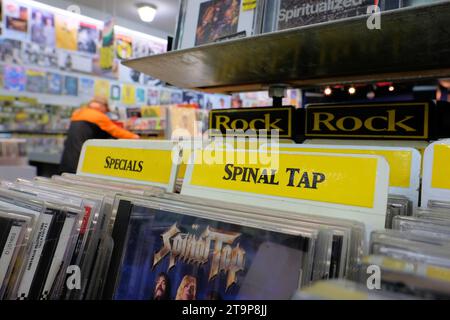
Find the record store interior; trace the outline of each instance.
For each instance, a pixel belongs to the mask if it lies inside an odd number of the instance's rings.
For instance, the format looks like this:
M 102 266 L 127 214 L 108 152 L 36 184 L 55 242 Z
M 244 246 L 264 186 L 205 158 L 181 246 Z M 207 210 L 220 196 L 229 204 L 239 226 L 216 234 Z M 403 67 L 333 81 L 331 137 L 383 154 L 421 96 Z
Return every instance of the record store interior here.
M 0 0 L 0 300 L 450 300 L 450 0 Z

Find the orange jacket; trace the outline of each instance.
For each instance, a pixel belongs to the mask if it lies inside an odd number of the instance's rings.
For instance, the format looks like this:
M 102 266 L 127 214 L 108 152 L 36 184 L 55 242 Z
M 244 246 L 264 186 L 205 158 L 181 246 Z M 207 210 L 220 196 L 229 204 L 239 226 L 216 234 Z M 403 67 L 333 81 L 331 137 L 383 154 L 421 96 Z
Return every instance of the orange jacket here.
M 120 139 L 134 139 L 138 136 L 127 130 L 121 128 L 112 122 L 107 115 L 97 110 L 87 107 L 83 107 L 76 110 L 72 113 L 71 121 L 86 121 L 94 124 L 98 126 L 102 130 L 108 133 L 115 138 Z

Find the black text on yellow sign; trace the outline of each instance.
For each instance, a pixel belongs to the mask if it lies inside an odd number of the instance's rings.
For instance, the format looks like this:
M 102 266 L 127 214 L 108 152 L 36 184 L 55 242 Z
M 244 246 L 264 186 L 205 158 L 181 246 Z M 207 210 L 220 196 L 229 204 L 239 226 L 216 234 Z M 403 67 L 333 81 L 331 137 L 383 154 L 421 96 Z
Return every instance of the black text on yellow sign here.
M 295 110 L 293 107 L 284 107 L 280 108 L 265 108 L 243 109 L 236 109 L 214 110 L 210 111 L 210 124 L 209 129 L 216 130 L 225 135 L 230 130 L 240 130 L 244 131 L 252 130 L 256 131 L 261 130 L 266 130 L 269 136 L 272 130 L 278 130 L 279 137 L 286 138 L 293 138 L 293 114 Z
M 391 104 L 388 103 L 384 104 L 348 105 L 309 105 L 306 109 L 306 137 L 357 137 L 376 138 L 374 137 L 405 139 L 427 139 L 429 136 L 428 130 L 429 112 L 429 107 L 428 103 L 397 103 Z
M 227 164 L 224 168 L 225 174 L 222 179 L 232 181 L 237 181 L 256 184 L 279 185 L 280 181 L 277 175 L 279 170 L 248 167 L 236 166 L 232 164 Z M 318 186 L 326 180 L 326 177 L 324 173 L 303 171 L 299 168 L 286 168 L 285 173 L 288 177 L 286 186 L 289 187 L 305 188 L 310 189 L 318 189 Z

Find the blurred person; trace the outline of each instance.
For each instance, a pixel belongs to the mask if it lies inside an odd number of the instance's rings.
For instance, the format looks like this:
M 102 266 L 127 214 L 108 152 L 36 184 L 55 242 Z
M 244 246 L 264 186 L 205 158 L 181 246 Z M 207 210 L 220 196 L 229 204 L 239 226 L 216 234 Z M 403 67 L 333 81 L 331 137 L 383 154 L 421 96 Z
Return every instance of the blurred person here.
M 70 126 L 68 131 L 60 166 L 60 172 L 76 173 L 79 159 L 82 148 L 84 142 L 90 139 L 107 139 L 111 138 L 122 139 L 139 139 L 139 136 L 127 130 L 121 128 L 112 121 L 107 115 L 109 109 L 108 100 L 101 97 L 95 97 L 86 105 L 74 111 L 71 118 Z

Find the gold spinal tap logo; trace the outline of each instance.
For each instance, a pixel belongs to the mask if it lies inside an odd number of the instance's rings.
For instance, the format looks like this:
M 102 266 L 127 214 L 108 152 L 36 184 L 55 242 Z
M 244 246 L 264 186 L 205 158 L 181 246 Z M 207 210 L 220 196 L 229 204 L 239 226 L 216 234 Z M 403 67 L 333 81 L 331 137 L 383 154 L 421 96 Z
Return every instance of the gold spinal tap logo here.
M 200 236 L 181 232 L 175 222 L 166 232 L 161 235 L 163 242 L 163 246 L 158 252 L 154 254 L 153 268 L 165 257 L 170 254 L 169 270 L 175 266 L 177 261 L 183 261 L 184 263 L 201 265 L 209 262 L 211 255 L 211 266 L 209 274 L 209 281 L 222 272 L 227 274 L 226 290 L 233 284 L 237 282 L 237 273 L 244 270 L 245 266 L 245 251 L 241 248 L 239 243 L 233 247 L 231 246 L 241 234 L 233 232 L 222 232 L 208 226 Z M 210 255 L 211 247 L 213 245 L 213 251 Z

